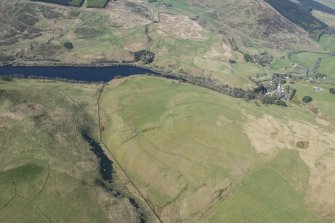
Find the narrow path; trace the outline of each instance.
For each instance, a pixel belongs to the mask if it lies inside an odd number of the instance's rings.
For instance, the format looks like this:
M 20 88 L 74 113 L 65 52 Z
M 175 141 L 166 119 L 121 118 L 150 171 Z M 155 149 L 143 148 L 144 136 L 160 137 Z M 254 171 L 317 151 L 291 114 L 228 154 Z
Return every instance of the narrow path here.
M 40 215 L 44 218 L 50 223 L 52 222 L 50 218 L 43 212 L 41 210 L 39 206 L 37 205 L 32 201 L 21 195 L 17 194 L 17 196 L 21 198 L 31 204 L 33 208 L 35 208 Z
M 15 182 L 12 182 L 14 190 L 14 193 L 12 197 L 5 203 L 1 206 L 0 205 L 0 210 L 6 207 L 7 206 L 16 198 L 17 194 L 16 189 Z
M 38 192 L 31 200 L 33 202 L 37 199 L 44 190 L 45 189 L 48 182 L 51 170 L 50 167 L 48 160 L 46 159 L 45 161 L 47 165 L 48 169 L 48 172 L 42 187 Z
M 58 86 L 54 87 L 59 93 L 60 94 L 62 94 L 71 104 L 73 108 L 73 110 L 69 115 L 69 120 L 72 120 L 71 115 L 74 115 L 75 117 L 75 122 L 73 127 L 74 129 L 75 134 L 74 135 L 78 134 L 80 132 L 79 129 L 79 113 L 75 102 L 66 92 L 66 90 L 61 90 L 59 87 L 62 85 L 56 85 Z M 80 149 L 78 144 L 79 144 L 78 140 L 75 136 L 75 140 L 72 140 L 71 143 L 73 147 L 76 151 L 76 155 L 75 153 L 76 158 L 74 161 L 72 169 L 72 172 L 76 167 L 76 166 L 80 159 L 80 153 L 81 155 Z M 66 88 L 69 89 L 70 87 Z
M 99 139 L 101 143 L 105 149 L 106 153 L 110 154 L 113 159 L 129 182 L 134 188 L 139 195 L 140 195 L 142 199 L 151 210 L 152 212 L 160 223 L 163 223 L 159 216 L 155 211 L 153 206 L 150 202 L 150 201 L 146 199 L 139 189 L 127 174 L 114 155 L 108 148 L 104 142 L 102 138 L 101 118 L 100 103 L 101 96 L 106 85 L 104 83 L 99 92 L 97 100 L 98 115 L 99 127 Z

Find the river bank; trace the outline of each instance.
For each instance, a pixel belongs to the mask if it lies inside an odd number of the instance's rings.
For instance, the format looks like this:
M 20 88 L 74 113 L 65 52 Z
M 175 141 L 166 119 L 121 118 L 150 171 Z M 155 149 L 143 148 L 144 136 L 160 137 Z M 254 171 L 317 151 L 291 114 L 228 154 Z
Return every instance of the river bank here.
M 126 77 L 133 75 L 151 75 L 184 82 L 206 88 L 236 98 L 243 98 L 248 101 L 258 98 L 258 99 L 262 99 L 267 91 L 267 89 L 262 86 L 258 86 L 255 88 L 246 90 L 241 88 L 232 87 L 226 84 L 222 84 L 216 80 L 209 77 L 197 76 L 191 75 L 187 73 L 177 73 L 135 64 L 115 64 L 111 66 L 102 66 L 102 63 L 97 66 L 29 66 L 18 66 L 14 64 L 0 67 L 0 75 L 11 75 L 15 77 L 31 78 L 29 77 L 38 78 L 42 78 L 66 80 L 72 80 L 80 82 L 107 82 L 115 78 Z

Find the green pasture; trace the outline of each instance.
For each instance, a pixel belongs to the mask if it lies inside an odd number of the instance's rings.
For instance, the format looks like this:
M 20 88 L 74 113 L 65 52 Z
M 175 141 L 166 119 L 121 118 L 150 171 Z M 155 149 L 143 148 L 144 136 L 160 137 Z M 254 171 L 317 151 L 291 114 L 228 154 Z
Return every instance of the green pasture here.
M 242 129 L 247 122 L 246 114 L 258 117 L 268 114 L 279 119 L 284 115 L 287 119 L 302 120 L 314 123 L 313 114 L 298 107 L 285 108 L 277 106 L 264 106 L 235 99 L 198 87 L 169 80 L 149 77 L 134 77 L 105 86 L 101 100 L 101 106 L 104 122 L 103 140 L 129 176 L 155 207 L 161 207 L 179 215 L 164 215 L 164 220 L 178 221 L 183 219 L 187 222 L 206 222 L 209 218 L 211 222 L 301 222 L 311 219 L 314 211 L 303 201 L 308 186 L 309 170 L 296 152 L 284 150 L 271 159 L 255 152 L 252 148 L 248 138 Z M 214 196 L 216 190 L 230 191 L 220 200 Z M 207 211 L 206 207 L 214 207 Z

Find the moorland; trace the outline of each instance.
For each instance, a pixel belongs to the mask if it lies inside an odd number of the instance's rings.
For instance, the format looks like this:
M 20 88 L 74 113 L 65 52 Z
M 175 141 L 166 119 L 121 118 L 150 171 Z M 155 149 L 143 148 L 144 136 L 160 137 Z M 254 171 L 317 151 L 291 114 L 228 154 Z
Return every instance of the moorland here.
M 110 79 L 97 83 L 86 83 L 70 80 L 57 80 L 0 76 L 0 222 L 6 222 L 268 222 L 284 223 L 309 222 L 334 222 L 335 195 L 334 191 L 335 99 L 335 5 L 331 0 L 297 1 L 248 0 L 204 1 L 197 0 L 59 1 L 0 0 L 0 65 L 49 66 L 84 66 L 135 65 L 163 72 L 161 76 L 135 75 Z

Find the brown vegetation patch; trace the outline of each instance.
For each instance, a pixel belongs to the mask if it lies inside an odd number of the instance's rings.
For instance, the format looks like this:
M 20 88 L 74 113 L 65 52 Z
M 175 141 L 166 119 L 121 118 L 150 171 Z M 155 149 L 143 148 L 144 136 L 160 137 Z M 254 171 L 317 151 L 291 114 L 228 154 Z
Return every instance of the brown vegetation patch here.
M 307 141 L 299 141 L 296 143 L 296 147 L 300 149 L 307 149 L 309 146 L 309 142 Z
M 306 122 L 300 121 L 290 121 L 277 119 L 269 115 L 265 115 L 261 118 L 249 117 L 249 121 L 244 128 L 245 131 L 249 138 L 252 145 L 257 152 L 264 153 L 270 155 L 274 153 L 279 149 L 295 149 L 295 147 L 299 148 L 299 154 L 302 160 L 308 165 L 310 172 L 308 191 L 306 195 L 306 200 L 318 205 L 322 211 L 329 211 L 324 209 L 324 207 L 330 207 L 335 208 L 335 192 L 333 188 L 335 187 L 335 174 L 334 170 L 335 166 L 335 153 L 334 149 L 335 141 L 335 132 L 327 130 Z
M 227 59 L 231 59 L 233 55 L 232 53 L 232 49 L 227 45 L 228 44 L 222 43 L 222 45 L 211 47 L 208 50 L 204 55 L 204 58 L 209 59 L 220 59 L 224 58 Z
M 173 36 L 177 38 L 184 39 L 189 39 L 206 40 L 206 38 L 203 34 L 204 31 L 205 33 L 205 29 L 201 27 L 198 23 L 198 22 L 191 20 L 188 16 L 182 15 L 177 15 L 164 13 L 160 13 L 160 23 L 156 24 L 157 28 L 164 32 L 165 34 Z
M 113 26 L 117 27 L 126 28 L 133 28 L 149 24 L 152 23 L 150 19 L 140 14 L 135 12 L 121 2 L 117 2 L 115 1 L 110 3 L 111 7 L 107 7 L 107 13 L 110 18 L 113 25 Z
M 330 26 L 335 27 L 335 17 L 334 15 L 322 12 L 321 11 L 313 10 L 312 12 L 315 17 L 319 19 L 325 23 Z
M 0 119 L 7 119 L 13 121 L 22 121 L 26 118 L 30 118 L 39 119 L 45 115 L 46 115 L 45 109 L 42 106 L 34 104 L 19 104 L 9 109 L 5 106 L 4 105 L 0 113 Z
M 316 121 L 320 124 L 327 127 L 328 126 L 332 125 L 331 124 L 325 117 L 319 116 L 321 117 L 318 117 L 314 120 Z
M 295 141 L 292 135 L 290 128 L 279 120 L 276 119 L 269 115 L 266 115 L 261 118 L 257 119 L 251 116 L 249 123 L 244 128 L 252 144 L 258 153 L 272 153 L 277 149 L 294 148 L 294 143 Z

